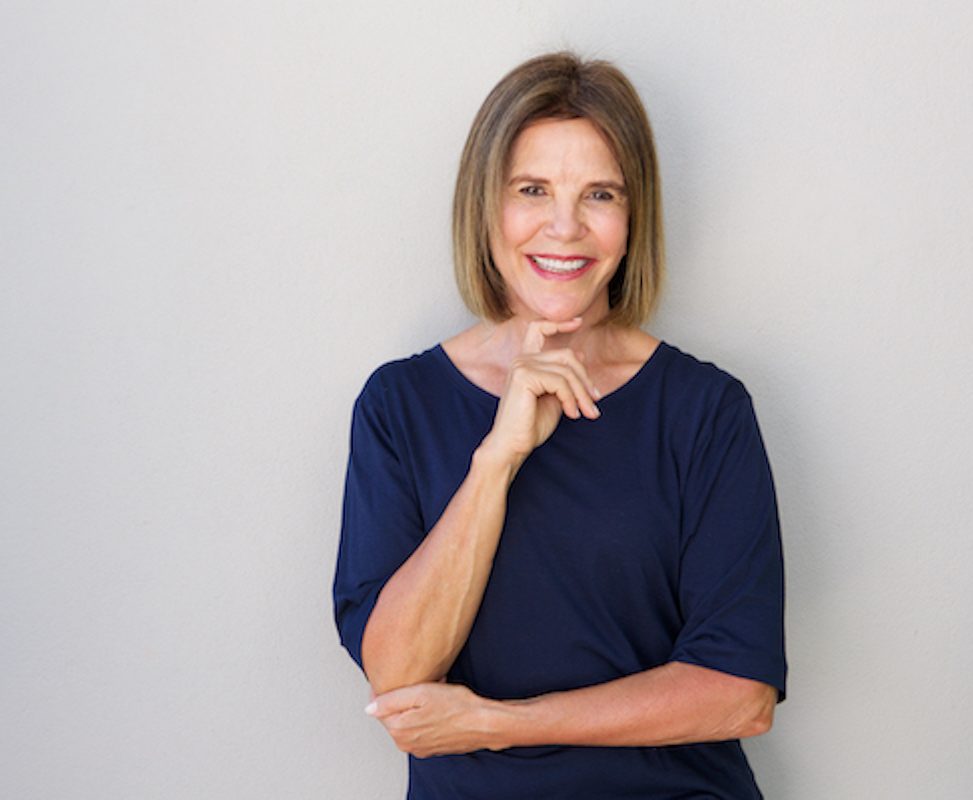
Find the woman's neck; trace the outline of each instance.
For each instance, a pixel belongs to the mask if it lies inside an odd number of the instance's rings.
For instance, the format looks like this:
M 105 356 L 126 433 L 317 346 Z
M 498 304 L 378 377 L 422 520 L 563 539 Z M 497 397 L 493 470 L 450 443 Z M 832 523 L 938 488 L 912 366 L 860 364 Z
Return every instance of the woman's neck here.
M 568 348 L 584 354 L 585 363 L 592 365 L 610 363 L 625 360 L 628 354 L 625 332 L 617 327 L 609 325 L 596 326 L 585 318 L 580 328 L 575 332 L 557 334 L 546 338 L 543 350 L 548 351 L 563 348 Z M 480 359 L 491 362 L 496 366 L 506 370 L 521 351 L 523 341 L 530 319 L 518 315 L 499 323 L 484 321 L 475 327 L 473 340 Z

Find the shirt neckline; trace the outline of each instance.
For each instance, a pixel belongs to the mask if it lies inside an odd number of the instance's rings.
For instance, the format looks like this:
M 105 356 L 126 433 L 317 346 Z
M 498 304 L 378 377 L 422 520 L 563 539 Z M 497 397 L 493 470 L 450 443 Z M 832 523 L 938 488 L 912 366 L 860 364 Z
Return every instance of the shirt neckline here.
M 441 343 L 437 343 L 432 349 L 433 354 L 442 362 L 453 381 L 464 393 L 481 401 L 485 401 L 494 405 L 498 403 L 500 398 L 472 381 L 457 367 L 447 354 Z M 644 376 L 652 371 L 651 367 L 656 362 L 660 360 L 659 355 L 663 349 L 669 349 L 670 345 L 665 340 L 661 340 L 649 357 L 627 381 L 612 391 L 596 400 L 598 406 L 624 393 L 642 380 Z

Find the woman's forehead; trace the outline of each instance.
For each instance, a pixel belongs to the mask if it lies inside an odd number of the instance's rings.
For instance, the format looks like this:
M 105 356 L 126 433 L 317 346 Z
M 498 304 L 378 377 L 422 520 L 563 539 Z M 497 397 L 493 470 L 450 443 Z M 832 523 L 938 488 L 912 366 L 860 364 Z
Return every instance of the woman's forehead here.
M 541 120 L 530 125 L 520 132 L 513 142 L 507 162 L 507 174 L 509 179 L 521 173 L 530 176 L 551 179 L 555 177 L 582 177 L 586 179 L 613 180 L 622 183 L 623 177 L 618 162 L 600 130 L 589 120 L 582 118 L 572 119 Z

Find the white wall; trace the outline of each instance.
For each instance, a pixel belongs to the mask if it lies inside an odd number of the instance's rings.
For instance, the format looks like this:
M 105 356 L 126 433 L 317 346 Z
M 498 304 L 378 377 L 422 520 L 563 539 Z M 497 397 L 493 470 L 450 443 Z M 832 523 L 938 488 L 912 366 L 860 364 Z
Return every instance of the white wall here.
M 754 396 L 778 483 L 788 569 L 790 694 L 771 733 L 747 746 L 768 798 L 961 798 L 973 783 L 968 737 L 973 655 L 971 450 L 973 189 L 973 10 L 966 2 L 482 2 L 478 3 L 34 2 L 0 6 L 0 333 L 2 478 L 0 584 L 0 796 L 14 798 L 401 798 L 405 761 L 364 713 L 365 684 L 336 641 L 329 600 L 351 403 L 367 374 L 381 361 L 421 350 L 470 323 L 451 283 L 447 228 L 452 179 L 465 132 L 483 95 L 509 67 L 538 52 L 567 45 L 618 61 L 638 85 L 654 120 L 663 165 L 671 282 L 652 332 L 741 376 Z

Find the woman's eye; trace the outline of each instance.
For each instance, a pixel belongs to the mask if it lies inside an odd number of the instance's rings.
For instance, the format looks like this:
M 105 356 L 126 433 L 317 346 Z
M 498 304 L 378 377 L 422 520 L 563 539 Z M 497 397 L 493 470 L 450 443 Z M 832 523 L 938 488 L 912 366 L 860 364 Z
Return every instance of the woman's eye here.
M 521 194 L 532 197 L 542 196 L 544 192 L 542 187 L 535 185 L 528 185 L 520 188 L 519 190 Z
M 592 198 L 596 200 L 609 202 L 614 200 L 614 195 L 610 191 L 604 190 L 596 190 L 591 193 Z

